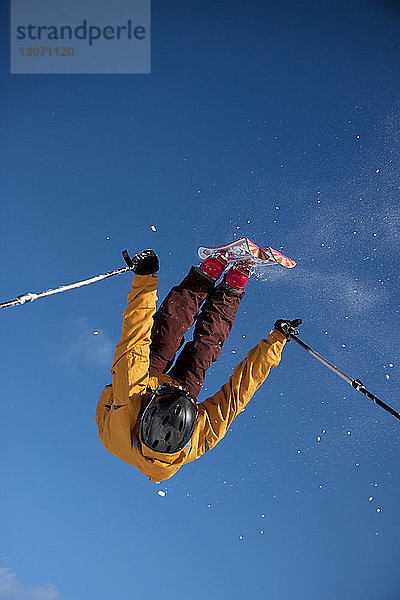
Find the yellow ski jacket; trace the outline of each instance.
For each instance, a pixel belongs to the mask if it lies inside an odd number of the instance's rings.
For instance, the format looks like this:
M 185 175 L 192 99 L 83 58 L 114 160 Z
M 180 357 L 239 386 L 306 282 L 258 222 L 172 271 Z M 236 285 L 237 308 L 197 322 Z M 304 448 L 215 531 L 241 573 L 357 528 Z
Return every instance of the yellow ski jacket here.
M 188 445 L 179 452 L 170 454 L 153 451 L 141 442 L 139 434 L 140 417 L 150 398 L 151 392 L 164 382 L 176 383 L 167 375 L 149 370 L 151 333 L 157 298 L 157 275 L 135 275 L 128 297 L 128 305 L 124 312 L 121 338 L 117 345 L 112 366 L 112 384 L 105 387 L 97 406 L 96 419 L 100 439 L 106 449 L 128 464 L 136 467 L 154 483 L 171 478 L 183 464 L 196 460 L 208 450 L 212 448 L 224 437 L 235 417 L 240 413 L 269 374 L 270 369 L 279 364 L 283 347 L 286 341 L 285 336 L 276 330 L 271 331 L 267 339 L 263 339 L 248 353 L 246 358 L 235 368 L 228 382 L 213 396 L 200 403 L 193 435 Z

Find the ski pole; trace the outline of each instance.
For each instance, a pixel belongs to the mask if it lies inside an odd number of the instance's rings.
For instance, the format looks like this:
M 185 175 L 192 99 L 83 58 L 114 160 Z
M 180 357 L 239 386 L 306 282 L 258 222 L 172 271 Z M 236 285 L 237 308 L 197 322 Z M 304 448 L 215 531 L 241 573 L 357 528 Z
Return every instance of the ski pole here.
M 358 379 L 355 380 L 350 377 L 341 371 L 334 365 L 324 358 L 294 335 L 289 336 L 292 339 L 303 348 L 311 355 L 353 387 L 356 391 L 360 391 L 375 403 L 379 405 L 397 419 L 400 420 L 400 414 L 397 412 L 366 389 L 363 383 Z
M 127 264 L 127 266 L 95 276 L 91 278 L 74 283 L 61 286 L 57 288 L 51 289 L 37 293 L 26 293 L 19 296 L 14 300 L 2 303 L 0 303 L 0 308 L 5 308 L 13 306 L 18 306 L 30 302 L 39 298 L 45 297 L 62 292 L 100 281 L 107 278 L 132 270 L 133 266 L 133 262 L 128 253 L 125 249 L 122 254 Z

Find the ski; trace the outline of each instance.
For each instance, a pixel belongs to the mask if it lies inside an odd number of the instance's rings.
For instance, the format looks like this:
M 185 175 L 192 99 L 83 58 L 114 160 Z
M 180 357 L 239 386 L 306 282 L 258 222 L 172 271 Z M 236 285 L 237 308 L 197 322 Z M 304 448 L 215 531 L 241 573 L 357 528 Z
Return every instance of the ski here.
M 293 268 L 296 264 L 296 262 L 269 246 L 260 248 L 248 238 L 244 237 L 224 245 L 215 247 L 200 247 L 198 250 L 199 257 L 203 260 L 210 256 L 223 252 L 227 254 L 229 261 L 236 261 L 245 259 L 250 261 L 255 266 L 280 265 L 287 268 Z

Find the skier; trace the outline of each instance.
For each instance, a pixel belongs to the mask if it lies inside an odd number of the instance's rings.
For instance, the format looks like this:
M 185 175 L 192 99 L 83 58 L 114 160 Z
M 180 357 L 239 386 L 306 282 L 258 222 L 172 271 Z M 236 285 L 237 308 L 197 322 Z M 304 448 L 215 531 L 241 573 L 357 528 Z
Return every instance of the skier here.
M 196 400 L 202 386 L 207 369 L 217 359 L 230 332 L 248 280 L 252 271 L 251 261 L 243 260 L 230 263 L 228 255 L 222 251 L 208 257 L 197 267 L 192 267 L 181 283 L 172 288 L 156 313 L 157 287 L 159 261 L 153 250 L 144 250 L 133 258 L 134 277 L 127 307 L 124 312 L 121 338 L 117 345 L 111 370 L 113 377 L 111 385 L 106 386 L 97 405 L 96 420 L 101 441 L 106 448 L 120 459 L 136 467 L 153 482 L 159 482 L 173 476 L 182 465 L 195 460 L 212 448 L 223 438 L 235 417 L 240 413 L 269 374 L 270 369 L 279 364 L 283 347 L 290 336 L 299 333 L 296 329 L 302 320 L 278 320 L 266 339 L 262 339 L 235 369 L 228 382 L 213 396 L 198 404 Z M 193 340 L 185 344 L 174 364 L 175 355 L 184 343 L 184 333 L 195 323 Z M 217 280 L 223 275 L 222 281 L 216 286 Z

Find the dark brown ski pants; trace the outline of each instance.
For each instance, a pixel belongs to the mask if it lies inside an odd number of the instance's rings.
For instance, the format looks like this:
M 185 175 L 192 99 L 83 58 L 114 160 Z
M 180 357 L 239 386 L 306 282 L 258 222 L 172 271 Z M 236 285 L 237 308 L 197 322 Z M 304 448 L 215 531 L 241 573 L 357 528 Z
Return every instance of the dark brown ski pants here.
M 189 273 L 179 285 L 173 287 L 155 314 L 151 336 L 152 342 L 150 352 L 150 368 L 158 372 L 167 373 L 187 390 L 196 398 L 200 391 L 208 368 L 217 359 L 232 328 L 237 310 L 244 293 L 235 293 L 222 284 L 217 286 L 196 267 L 192 267 Z M 196 320 L 193 339 L 185 344 L 172 368 L 176 353 L 184 343 L 184 335 Z

